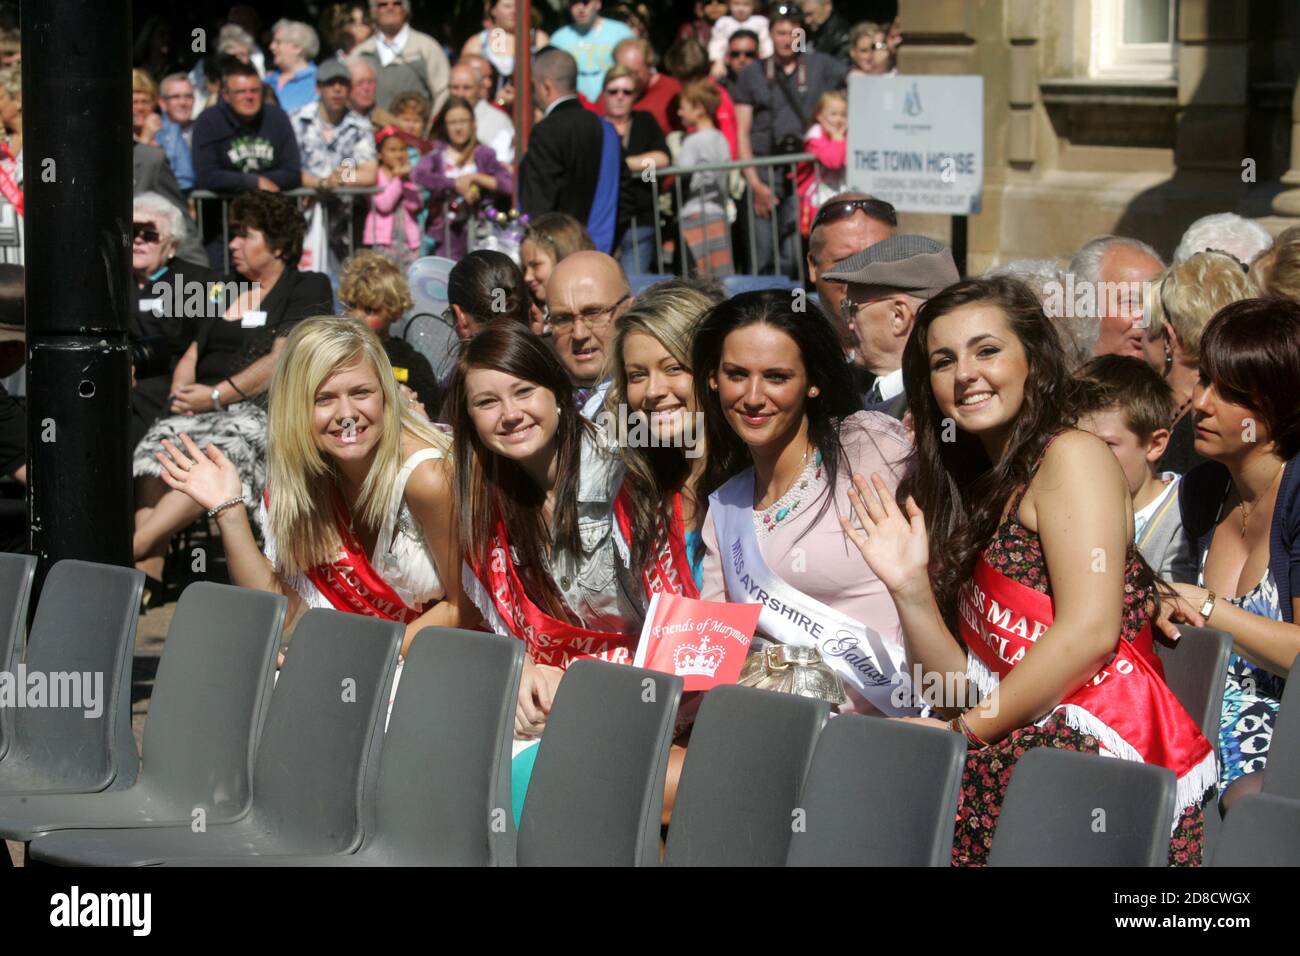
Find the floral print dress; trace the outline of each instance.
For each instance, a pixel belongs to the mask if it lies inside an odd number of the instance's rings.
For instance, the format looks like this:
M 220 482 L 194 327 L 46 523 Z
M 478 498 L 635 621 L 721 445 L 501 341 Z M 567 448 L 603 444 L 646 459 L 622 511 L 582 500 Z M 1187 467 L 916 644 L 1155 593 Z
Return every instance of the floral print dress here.
M 984 866 L 1009 782 L 1017 760 L 1032 748 L 1044 746 L 1096 754 L 1101 750 L 1097 738 L 1069 726 L 1063 714 L 1055 713 L 1042 722 L 1022 727 L 988 748 L 968 753 L 959 800 L 952 859 L 954 866 Z M 1025 488 L 1015 495 L 1009 511 L 982 556 L 996 570 L 1016 582 L 1046 594 L 1051 591 L 1046 562 L 1039 536 L 1021 523 L 1017 513 Z M 1146 625 L 1154 592 L 1141 581 L 1141 566 L 1135 546 L 1130 543 L 1127 554 L 1121 636 L 1132 642 Z M 1171 839 L 1170 866 L 1199 865 L 1202 853 L 1204 822 L 1202 805 L 1185 809 L 1178 820 Z
M 1245 660 L 1234 651 L 1229 657 L 1218 743 L 1221 763 L 1220 792 L 1240 776 L 1264 770 L 1285 683 L 1285 679 Z M 1262 579 L 1251 591 L 1241 597 L 1230 599 L 1231 603 L 1251 613 L 1273 620 L 1282 620 L 1276 581 L 1267 567 Z M 1208 549 L 1201 557 L 1198 585 L 1204 587 L 1204 567 Z

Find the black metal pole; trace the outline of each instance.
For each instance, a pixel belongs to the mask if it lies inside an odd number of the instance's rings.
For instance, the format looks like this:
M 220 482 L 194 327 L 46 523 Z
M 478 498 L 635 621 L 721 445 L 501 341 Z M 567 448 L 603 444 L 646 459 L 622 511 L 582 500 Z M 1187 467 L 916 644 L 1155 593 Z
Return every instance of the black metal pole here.
M 963 278 L 967 276 L 968 233 L 968 216 L 964 215 L 951 216 L 951 252 L 959 276 Z
M 131 472 L 128 439 L 130 356 L 127 336 L 129 299 L 132 188 L 131 79 L 131 13 L 129 0 L 44 0 L 22 4 L 26 301 L 28 348 L 28 444 L 31 544 L 39 559 L 37 585 L 53 563 L 66 557 L 123 565 L 131 564 Z

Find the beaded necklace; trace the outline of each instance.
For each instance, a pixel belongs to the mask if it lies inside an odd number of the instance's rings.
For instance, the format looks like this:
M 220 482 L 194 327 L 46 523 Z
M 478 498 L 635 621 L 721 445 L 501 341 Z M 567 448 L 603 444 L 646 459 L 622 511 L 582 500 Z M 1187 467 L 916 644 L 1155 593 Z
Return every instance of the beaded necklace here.
M 819 487 L 823 479 L 822 453 L 818 451 L 789 489 L 775 502 L 763 510 L 753 510 L 753 518 L 757 535 L 761 538 L 766 537 L 775 530 L 777 526 L 799 510 L 806 500 L 808 489 Z

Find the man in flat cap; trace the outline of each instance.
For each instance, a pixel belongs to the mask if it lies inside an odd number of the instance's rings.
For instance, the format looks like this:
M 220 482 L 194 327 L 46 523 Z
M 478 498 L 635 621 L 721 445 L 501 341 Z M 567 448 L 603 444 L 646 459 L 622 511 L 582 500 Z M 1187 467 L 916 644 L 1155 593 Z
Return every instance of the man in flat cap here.
M 864 397 L 864 408 L 885 412 L 901 420 L 907 409 L 901 365 L 904 348 L 911 333 L 917 312 L 923 303 L 960 278 L 947 246 L 920 235 L 893 235 L 840 262 L 825 273 L 825 278 L 848 283 L 842 307 L 845 319 L 857 338 L 861 362 L 876 377 Z

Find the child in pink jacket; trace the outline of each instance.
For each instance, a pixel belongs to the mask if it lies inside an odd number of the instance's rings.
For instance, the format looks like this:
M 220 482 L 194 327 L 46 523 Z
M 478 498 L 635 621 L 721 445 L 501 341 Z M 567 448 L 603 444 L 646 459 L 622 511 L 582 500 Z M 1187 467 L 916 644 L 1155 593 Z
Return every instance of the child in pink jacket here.
M 819 97 L 813 124 L 805 134 L 804 149 L 816 156 L 816 161 L 799 163 L 796 172 L 796 187 L 800 203 L 800 228 L 805 239 L 809 236 L 813 220 L 822 204 L 845 188 L 847 148 L 847 98 L 842 91 L 830 91 Z
M 378 179 L 379 192 L 371 196 L 371 208 L 364 225 L 363 242 L 390 257 L 404 268 L 420 256 L 421 236 L 418 218 L 422 205 L 421 189 L 411 180 L 412 169 L 406 143 L 394 127 L 388 126 L 376 133 L 380 164 Z

